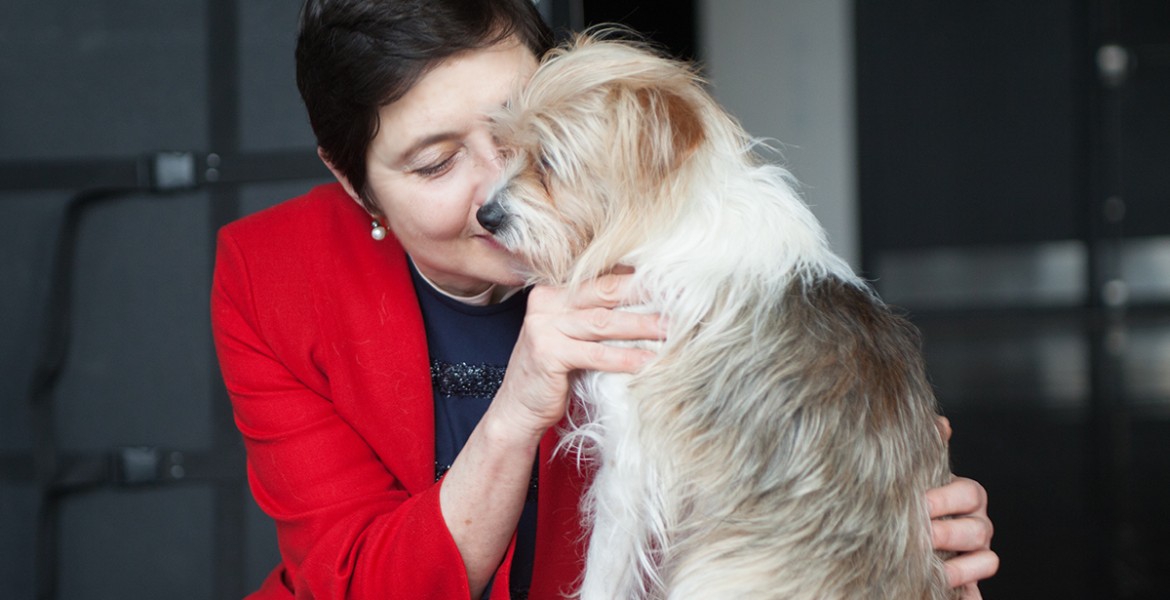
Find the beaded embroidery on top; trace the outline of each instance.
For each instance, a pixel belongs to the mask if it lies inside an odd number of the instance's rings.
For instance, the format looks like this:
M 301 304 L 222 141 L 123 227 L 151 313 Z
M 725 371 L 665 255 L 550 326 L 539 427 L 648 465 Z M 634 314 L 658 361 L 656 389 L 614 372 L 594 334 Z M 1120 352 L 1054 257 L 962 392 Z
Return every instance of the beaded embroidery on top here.
M 431 359 L 431 373 L 432 383 L 436 392 L 447 397 L 493 397 L 501 385 L 506 369 L 500 366 L 488 364 L 452 363 Z

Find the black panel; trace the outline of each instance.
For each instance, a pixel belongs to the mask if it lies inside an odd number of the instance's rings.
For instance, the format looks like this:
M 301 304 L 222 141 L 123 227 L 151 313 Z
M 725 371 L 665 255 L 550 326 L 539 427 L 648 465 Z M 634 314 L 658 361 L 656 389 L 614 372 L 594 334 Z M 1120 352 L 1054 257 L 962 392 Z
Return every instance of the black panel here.
M 1120 179 L 1124 183 L 1121 192 L 1126 205 L 1125 234 L 1137 236 L 1170 234 L 1170 3 L 1163 0 L 1130 0 L 1119 4 L 1119 22 L 1115 37 L 1129 51 L 1131 67 L 1128 78 L 1118 90 Z
M 674 56 L 691 60 L 697 58 L 696 13 L 694 0 L 643 0 L 634 2 L 619 0 L 583 0 L 585 25 L 594 25 L 602 23 L 621 23 L 636 30 L 667 49 Z
M 1170 247 L 1170 3 L 1163 0 L 993 1 L 857 0 L 858 159 L 864 261 L 886 298 L 904 298 L 924 336 L 928 370 L 956 432 L 952 448 L 956 472 L 977 479 L 988 488 L 1002 568 L 998 576 L 981 585 L 985 597 L 1162 598 L 1170 562 L 1161 518 L 1169 493 L 1163 444 L 1170 431 L 1170 298 L 1165 248 Z
M 211 546 L 213 525 L 213 498 L 208 488 L 200 486 L 177 486 L 167 489 L 133 492 L 104 491 L 76 498 L 62 507 L 62 530 L 69 533 L 60 548 L 60 567 L 64 574 L 58 596 L 64 599 L 165 598 L 217 599 L 211 576 L 215 555 L 205 550 Z
M 208 241 L 202 225 L 207 221 L 207 201 L 205 194 L 187 194 L 164 198 L 134 197 L 92 209 L 79 231 L 75 278 L 75 327 L 68 363 L 56 390 L 55 411 L 59 448 L 64 451 L 104 449 L 119 445 L 162 445 L 196 449 L 210 444 L 210 402 L 192 400 L 192 390 L 209 391 L 206 374 L 214 369 L 211 353 L 198 351 L 206 347 L 210 327 L 205 286 L 201 274 L 210 272 Z
M 999 243 L 1076 238 L 1084 232 L 1079 211 L 1082 183 L 1082 82 L 1078 79 L 1077 62 L 1081 57 L 1078 15 L 1073 3 L 1060 1 L 1012 2 L 903 0 L 857 2 L 857 59 L 859 123 L 859 169 L 863 248 L 898 248 L 975 243 Z
M 0 73 L 4 74 L 0 102 L 0 159 L 110 156 L 158 149 L 206 147 L 207 110 L 203 91 L 207 82 L 205 21 L 202 2 L 169 3 L 164 10 L 157 3 L 144 0 L 101 0 L 85 2 L 5 2 L 0 11 Z
M 256 509 L 244 485 L 242 450 L 214 359 L 207 309 L 215 227 L 240 214 L 236 183 L 327 177 L 315 155 L 290 72 L 298 2 L 213 0 L 160 7 L 148 2 L 99 0 L 80 4 L 64 2 L 5 3 L 0 10 L 0 115 L 0 286 L 0 532 L 0 596 L 7 598 L 237 598 L 254 589 L 279 560 L 271 520 Z M 53 257 L 68 199 L 113 186 L 122 192 L 83 214 L 73 239 L 77 250 L 71 275 L 72 311 L 68 318 L 46 319 Z M 197 161 L 195 177 L 204 188 L 173 194 L 157 194 L 141 184 L 139 157 L 161 149 L 190 151 Z M 131 485 L 112 476 L 110 455 L 125 445 L 182 449 L 185 470 L 168 468 L 163 479 Z M 68 355 L 59 377 L 45 395 L 29 391 L 46 343 L 45 322 L 69 324 Z M 56 454 L 77 469 L 37 470 L 35 458 Z M 42 556 L 33 552 L 44 540 L 57 540 Z M 47 399 L 48 410 L 33 409 L 33 398 Z
M 36 570 L 34 556 L 31 550 L 35 546 L 36 522 L 32 515 L 36 514 L 38 498 L 38 491 L 34 485 L 0 482 L 0 531 L 3 535 L 0 539 L 0 595 L 6 598 L 35 598 L 32 573 Z
M 1154 44 L 1170 44 L 1170 3 L 1163 0 L 1117 0 L 1106 4 L 1106 10 L 1117 26 L 1116 37 L 1124 44 L 1134 46 L 1142 46 Z
M 1001 573 L 979 585 L 983 598 L 1011 600 L 1028 598 L 1074 600 L 1102 600 L 1121 596 L 1093 595 L 1093 585 L 1102 568 L 1089 546 L 1095 541 L 1084 525 L 1098 519 L 1082 493 L 1091 478 L 1085 466 L 1085 441 L 1089 428 L 1084 417 L 1073 413 L 1058 413 L 1023 407 L 1013 410 L 957 410 L 947 413 L 956 429 L 950 447 L 955 472 L 979 481 L 987 490 L 990 500 L 989 513 L 995 525 L 994 548 L 1001 558 Z
M 295 81 L 294 47 L 296 38 L 299 2 L 246 2 L 239 2 L 240 27 L 246 34 L 241 36 L 239 61 L 240 143 L 243 150 L 265 150 L 291 148 L 314 149 L 316 144 Z

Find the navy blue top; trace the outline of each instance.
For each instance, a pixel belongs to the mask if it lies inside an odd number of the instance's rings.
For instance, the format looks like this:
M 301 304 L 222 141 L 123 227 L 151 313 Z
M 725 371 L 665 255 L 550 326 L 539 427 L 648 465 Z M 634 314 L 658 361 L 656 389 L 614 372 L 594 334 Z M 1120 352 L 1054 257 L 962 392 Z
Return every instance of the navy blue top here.
M 417 273 L 412 264 L 411 271 L 422 314 L 429 352 L 434 399 L 436 468 L 436 482 L 448 470 L 485 412 L 500 385 L 523 321 L 528 293 L 524 289 L 499 304 L 475 306 L 462 303 L 439 292 Z M 510 590 L 513 598 L 525 598 L 530 585 L 535 539 L 536 509 L 536 483 L 534 475 L 518 526 L 516 547 L 511 572 Z M 491 589 L 490 584 L 482 597 L 487 598 Z

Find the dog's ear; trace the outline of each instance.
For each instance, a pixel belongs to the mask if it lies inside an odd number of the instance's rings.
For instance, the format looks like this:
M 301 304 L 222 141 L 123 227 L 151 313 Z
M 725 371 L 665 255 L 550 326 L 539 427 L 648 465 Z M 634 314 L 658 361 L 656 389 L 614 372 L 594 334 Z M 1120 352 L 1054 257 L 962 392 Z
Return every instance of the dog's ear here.
M 652 176 L 660 178 L 674 172 L 689 158 L 704 139 L 704 132 L 701 118 L 697 108 L 690 100 L 672 89 L 650 86 L 635 90 L 635 97 L 640 116 L 641 129 L 638 133 L 639 154 L 642 160 L 642 167 L 648 169 Z

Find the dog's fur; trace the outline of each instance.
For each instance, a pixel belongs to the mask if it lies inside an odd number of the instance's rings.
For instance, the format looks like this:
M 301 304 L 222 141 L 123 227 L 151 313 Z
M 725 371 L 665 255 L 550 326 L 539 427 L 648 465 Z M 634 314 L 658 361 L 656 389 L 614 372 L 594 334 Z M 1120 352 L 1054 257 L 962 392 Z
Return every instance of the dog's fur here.
M 532 282 L 573 286 L 627 264 L 649 311 L 663 314 L 670 324 L 657 358 L 636 375 L 590 373 L 577 382 L 581 413 L 570 436 L 597 468 L 584 504 L 592 532 L 580 597 L 590 600 L 642 598 L 949 599 L 941 557 L 933 553 L 924 491 L 950 481 L 946 446 L 936 423 L 936 404 L 923 370 L 916 331 L 893 314 L 829 247 L 820 225 L 794 191 L 789 173 L 756 157 L 749 137 L 711 98 L 692 69 L 635 43 L 585 36 L 552 53 L 495 122 L 499 141 L 513 151 L 506 177 L 479 214 L 501 243 L 518 255 Z

